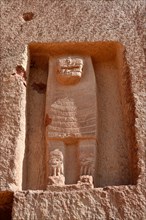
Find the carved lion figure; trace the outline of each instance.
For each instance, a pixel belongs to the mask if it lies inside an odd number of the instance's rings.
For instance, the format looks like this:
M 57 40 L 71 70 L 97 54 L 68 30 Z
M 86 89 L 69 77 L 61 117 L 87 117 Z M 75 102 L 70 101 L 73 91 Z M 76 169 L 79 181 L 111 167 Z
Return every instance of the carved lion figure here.
M 88 153 L 82 153 L 80 156 L 80 174 L 81 176 L 86 175 L 93 175 L 95 169 L 94 160 L 94 154 L 92 153 L 86 154 Z
M 49 162 L 50 174 L 48 175 L 53 176 L 59 176 L 64 174 L 63 163 L 63 155 L 61 151 L 57 149 L 56 149 L 52 151 L 51 150 L 49 157 Z

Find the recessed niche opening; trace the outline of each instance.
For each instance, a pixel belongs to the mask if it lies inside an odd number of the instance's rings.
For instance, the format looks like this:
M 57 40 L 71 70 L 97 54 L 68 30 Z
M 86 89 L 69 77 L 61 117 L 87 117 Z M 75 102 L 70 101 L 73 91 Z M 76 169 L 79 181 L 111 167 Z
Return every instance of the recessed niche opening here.
M 40 190 L 46 190 L 47 184 L 49 160 L 48 153 L 48 147 L 46 144 L 46 128 L 52 119 L 45 113 L 46 109 L 46 96 L 49 96 L 50 86 L 48 90 L 48 79 L 49 69 L 51 65 L 50 59 L 57 57 L 68 56 L 90 57 L 92 62 L 95 75 L 96 86 L 97 110 L 97 121 L 93 120 L 97 127 L 97 133 L 96 148 L 94 152 L 95 163 L 94 182 L 94 188 L 100 187 L 124 185 L 132 185 L 136 184 L 138 175 L 137 166 L 137 145 L 135 135 L 135 113 L 134 102 L 131 87 L 131 82 L 130 73 L 125 56 L 125 48 L 119 42 L 85 42 L 79 43 L 71 42 L 65 43 L 32 43 L 29 45 L 30 55 L 30 65 L 27 86 L 26 124 L 26 142 L 25 155 L 23 163 L 23 189 Z M 65 185 L 76 184 L 79 179 L 79 146 L 80 138 L 70 142 L 65 142 L 64 146 L 57 141 L 50 140 L 51 145 L 57 146 L 61 149 L 64 159 L 64 169 Z M 76 96 L 82 96 L 83 89 Z M 86 105 L 88 108 L 88 100 L 86 100 Z M 82 150 L 84 145 L 83 143 Z M 90 104 L 89 109 L 90 112 Z

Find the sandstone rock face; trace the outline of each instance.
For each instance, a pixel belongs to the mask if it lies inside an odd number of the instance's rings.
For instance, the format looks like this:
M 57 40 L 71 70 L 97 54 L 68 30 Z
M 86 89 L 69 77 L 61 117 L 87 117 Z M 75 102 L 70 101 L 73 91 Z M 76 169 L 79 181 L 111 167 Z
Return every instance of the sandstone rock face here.
M 27 219 L 44 220 L 60 219 L 71 220 L 94 219 L 98 220 L 111 219 L 144 220 L 146 216 L 146 194 L 145 148 L 144 144 L 145 132 L 145 97 L 144 74 L 145 61 L 144 52 L 145 47 L 144 40 L 144 0 L 108 1 L 104 0 L 96 1 L 88 0 L 56 1 L 46 0 L 40 1 L 2 0 L 1 5 L 2 10 L 1 31 L 1 47 L 0 100 L 0 213 L 0 219 L 6 219 L 23 220 Z
M 107 219 L 121 219 L 119 220 L 128 219 L 145 219 L 144 206 L 145 197 L 140 191 L 139 189 L 132 186 L 124 186 L 120 187 L 109 187 L 101 189 L 94 190 L 90 188 L 86 188 L 78 190 L 76 189 L 69 189 L 69 191 L 62 189 L 57 189 L 44 192 L 33 191 L 17 192 L 15 193 L 15 197 L 13 209 L 13 219 L 48 219 L 46 220 L 55 219 L 69 219 L 73 220 L 80 219 L 100 219 L 98 220 Z M 138 196 L 140 200 L 136 202 Z

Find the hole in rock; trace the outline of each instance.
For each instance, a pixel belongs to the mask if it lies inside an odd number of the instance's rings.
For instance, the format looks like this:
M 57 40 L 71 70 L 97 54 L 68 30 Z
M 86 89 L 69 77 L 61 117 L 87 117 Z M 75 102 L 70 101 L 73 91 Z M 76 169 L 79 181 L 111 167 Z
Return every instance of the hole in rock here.
M 16 68 L 16 73 L 21 76 L 22 76 L 23 79 L 26 80 L 26 72 L 24 68 L 20 65 L 17 65 Z
M 33 19 L 34 15 L 34 13 L 30 12 L 25 12 L 27 13 L 23 13 L 23 18 L 25 21 L 29 21 Z

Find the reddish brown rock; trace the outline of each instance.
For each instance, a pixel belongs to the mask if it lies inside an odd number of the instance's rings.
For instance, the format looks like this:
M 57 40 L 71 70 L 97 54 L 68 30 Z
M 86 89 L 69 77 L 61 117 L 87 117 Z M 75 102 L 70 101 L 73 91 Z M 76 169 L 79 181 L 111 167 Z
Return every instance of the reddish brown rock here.
M 0 218 L 11 218 L 15 220 L 35 219 L 39 220 L 66 219 L 76 220 L 89 219 L 119 219 L 144 220 L 146 203 L 145 183 L 145 147 L 144 143 L 145 133 L 145 97 L 144 74 L 145 64 L 144 47 L 144 25 L 145 5 L 143 0 L 108 1 L 104 0 L 98 1 L 74 1 L 57 1 L 45 0 L 41 1 L 31 0 L 24 1 L 20 0 L 1 1 L 1 48 L 0 99 L 0 203 L 1 212 Z M 97 126 L 97 138 L 95 165 L 95 177 L 92 185 L 92 177 L 87 175 L 80 176 L 80 170 L 92 174 L 94 169 L 92 157 L 86 152 L 87 158 L 83 159 L 79 155 L 77 141 L 72 132 L 72 138 L 66 138 L 66 145 L 71 145 L 62 152 L 65 163 L 65 170 L 61 167 L 57 173 L 63 175 L 62 184 L 49 185 L 47 181 L 49 168 L 49 160 L 46 144 L 46 131 L 49 126 L 54 126 L 52 117 L 46 110 L 47 81 L 50 57 L 77 56 L 84 57 L 91 57 L 96 80 L 97 96 L 97 120 L 92 120 Z M 82 74 L 71 66 L 68 72 L 71 86 L 77 86 L 84 78 Z M 92 100 L 84 96 L 89 90 L 88 85 L 84 91 L 78 91 L 75 97 L 89 106 L 89 114 L 94 114 L 89 104 Z M 79 128 L 78 119 L 74 125 L 80 139 L 84 138 Z M 62 146 L 62 137 L 58 137 L 55 147 Z M 83 119 L 84 124 L 88 125 L 88 119 Z M 71 72 L 76 74 L 72 82 Z M 54 146 L 53 139 L 49 145 Z M 54 176 L 49 179 L 54 182 Z M 65 76 L 64 84 L 68 81 Z M 59 76 L 59 82 L 63 78 Z M 82 66 L 81 62 L 78 67 Z M 67 72 L 63 70 L 63 74 Z M 85 116 L 84 112 L 81 116 Z

